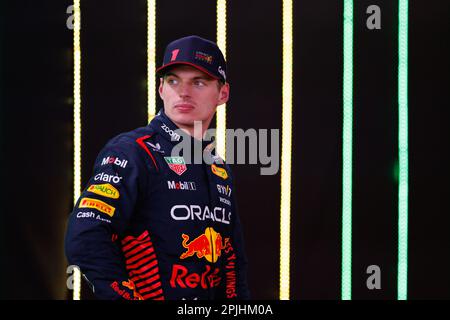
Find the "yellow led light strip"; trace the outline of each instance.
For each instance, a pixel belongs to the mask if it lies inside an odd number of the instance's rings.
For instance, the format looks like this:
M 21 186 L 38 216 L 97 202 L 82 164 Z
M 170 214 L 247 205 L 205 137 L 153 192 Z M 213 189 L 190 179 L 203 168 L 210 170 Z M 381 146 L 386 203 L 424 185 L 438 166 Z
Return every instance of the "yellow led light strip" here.
M 290 223 L 291 201 L 291 165 L 292 143 L 292 85 L 293 63 L 293 40 L 292 29 L 293 25 L 292 16 L 293 11 L 292 6 L 292 0 L 283 0 L 283 12 L 282 17 L 283 21 L 282 32 L 283 47 L 282 48 L 283 59 L 282 72 L 282 143 L 281 166 L 281 201 L 280 226 L 280 300 L 288 300 L 290 297 Z
M 226 161 L 226 103 L 217 108 L 216 123 L 216 136 L 217 146 L 216 146 L 218 154 Z M 226 0 L 217 0 L 217 43 L 223 54 L 226 60 L 226 25 L 227 21 L 226 10 Z
M 80 0 L 74 0 L 74 68 L 74 202 L 76 202 L 80 196 L 81 184 L 81 93 L 81 58 L 80 35 L 81 16 L 80 9 Z M 80 293 L 81 275 L 78 268 L 74 268 L 73 280 L 73 300 L 80 300 Z
M 148 93 L 147 102 L 148 106 L 147 109 L 148 117 L 147 121 L 150 122 L 156 114 L 156 77 L 155 73 L 156 67 L 156 30 L 156 0 L 147 0 L 147 87 Z

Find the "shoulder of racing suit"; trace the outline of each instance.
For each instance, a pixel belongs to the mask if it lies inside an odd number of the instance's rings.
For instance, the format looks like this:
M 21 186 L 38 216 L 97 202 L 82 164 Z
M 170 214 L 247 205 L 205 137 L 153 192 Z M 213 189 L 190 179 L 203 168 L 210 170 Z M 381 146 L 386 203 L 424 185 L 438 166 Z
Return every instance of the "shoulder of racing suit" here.
M 98 159 L 102 156 L 103 150 L 114 151 L 120 153 L 129 159 L 137 165 L 141 165 L 151 172 L 160 171 L 155 157 L 155 149 L 151 147 L 155 145 L 160 138 L 160 134 L 149 125 L 127 132 L 122 133 L 110 139 L 99 154 Z

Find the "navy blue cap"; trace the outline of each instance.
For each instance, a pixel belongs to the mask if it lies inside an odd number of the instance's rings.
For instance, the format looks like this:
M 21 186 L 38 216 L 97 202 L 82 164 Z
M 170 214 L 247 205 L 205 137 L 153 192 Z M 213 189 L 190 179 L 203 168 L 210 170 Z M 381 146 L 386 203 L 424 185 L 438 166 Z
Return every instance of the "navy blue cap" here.
M 177 64 L 182 64 L 191 66 L 207 74 L 216 79 L 226 82 L 226 63 L 223 55 L 217 44 L 209 40 L 193 35 L 178 39 L 172 42 L 166 47 L 162 67 L 157 68 L 156 72 L 159 76 L 163 76 L 168 67 Z

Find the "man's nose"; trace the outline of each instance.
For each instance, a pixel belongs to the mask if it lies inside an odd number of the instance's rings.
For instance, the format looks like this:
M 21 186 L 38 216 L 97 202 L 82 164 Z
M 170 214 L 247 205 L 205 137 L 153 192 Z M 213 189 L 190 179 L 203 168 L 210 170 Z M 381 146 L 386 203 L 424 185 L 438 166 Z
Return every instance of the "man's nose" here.
M 189 97 L 191 94 L 191 88 L 190 84 L 186 83 L 180 83 L 180 84 L 178 88 L 178 93 L 180 96 L 181 97 Z

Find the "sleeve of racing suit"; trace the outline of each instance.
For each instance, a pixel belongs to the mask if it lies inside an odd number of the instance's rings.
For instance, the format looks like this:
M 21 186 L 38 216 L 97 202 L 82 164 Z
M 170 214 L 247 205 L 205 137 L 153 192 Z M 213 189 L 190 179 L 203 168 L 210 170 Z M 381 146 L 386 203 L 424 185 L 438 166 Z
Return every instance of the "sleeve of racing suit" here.
M 144 185 L 139 176 L 139 170 L 136 152 L 132 145 L 116 144 L 105 146 L 96 159 L 92 176 L 77 202 L 69 218 L 65 238 L 65 251 L 69 264 L 78 266 L 85 277 L 91 285 L 96 297 L 100 299 L 133 299 L 137 297 L 129 282 L 121 249 L 117 239 L 126 229 L 136 204 L 139 190 Z
M 236 197 L 235 195 L 236 187 L 235 181 L 233 176 L 233 188 L 231 196 L 232 204 L 232 211 L 234 214 L 232 218 L 233 228 L 233 237 L 232 242 L 233 250 L 236 255 L 236 267 L 237 277 L 236 292 L 237 296 L 234 298 L 241 300 L 247 300 L 251 298 L 250 293 L 248 286 L 247 273 L 248 261 L 245 249 L 245 245 L 241 223 L 240 221 Z M 228 166 L 229 173 L 231 171 Z

